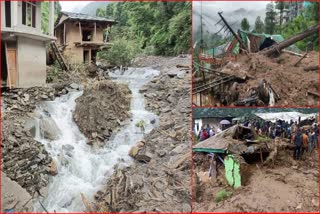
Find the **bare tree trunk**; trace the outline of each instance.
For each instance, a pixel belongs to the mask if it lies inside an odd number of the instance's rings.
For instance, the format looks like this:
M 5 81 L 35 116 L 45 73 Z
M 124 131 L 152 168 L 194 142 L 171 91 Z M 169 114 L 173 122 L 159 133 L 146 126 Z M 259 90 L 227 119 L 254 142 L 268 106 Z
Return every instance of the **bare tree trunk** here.
M 269 56 L 277 52 L 279 52 L 283 49 L 299 41 L 304 39 L 317 32 L 318 32 L 319 26 L 320 25 L 316 25 L 312 27 L 303 32 L 300 33 L 290 38 L 272 46 L 268 48 L 261 51 L 262 54 Z

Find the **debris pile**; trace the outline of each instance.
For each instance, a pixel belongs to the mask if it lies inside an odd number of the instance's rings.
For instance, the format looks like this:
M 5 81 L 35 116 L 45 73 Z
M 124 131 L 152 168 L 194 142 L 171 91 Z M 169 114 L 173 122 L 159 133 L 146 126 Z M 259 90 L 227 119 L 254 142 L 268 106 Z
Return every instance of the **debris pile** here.
M 130 107 L 131 93 L 128 87 L 125 85 L 115 83 L 110 80 L 104 80 L 102 81 L 98 81 L 84 89 L 83 95 L 76 100 L 76 107 L 74 113 L 74 119 L 80 130 L 88 139 L 88 144 L 92 144 L 102 142 L 109 139 L 112 133 L 130 117 L 129 111 Z
M 75 84 L 68 85 L 63 84 L 61 85 L 55 85 L 52 87 L 47 87 L 19 88 L 2 91 L 2 97 L 3 101 L 2 110 L 2 159 L 3 165 L 2 170 L 6 175 L 7 177 L 16 182 L 24 188 L 33 196 L 40 195 L 45 196 L 47 191 L 46 187 L 49 181 L 49 175 L 54 175 L 58 173 L 54 166 L 55 163 L 45 149 L 43 144 L 39 143 L 34 139 L 36 130 L 34 120 L 37 116 L 34 111 L 41 102 L 54 100 L 58 96 L 60 96 L 74 90 L 79 90 L 79 85 Z M 49 125 L 51 119 L 48 115 L 47 122 L 42 125 Z M 47 137 L 55 137 L 50 133 L 45 133 Z
M 189 121 L 191 109 L 190 108 L 190 68 L 188 68 L 190 61 L 190 57 L 186 58 L 177 57 L 167 60 L 167 64 L 162 67 L 156 67 L 161 71 L 160 75 L 147 84 L 139 91 L 145 95 L 147 108 L 159 114 L 160 124 L 148 134 L 144 138 L 144 142 L 139 142 L 131 149 L 130 154 L 135 160 L 134 164 L 126 168 L 116 168 L 116 171 L 108 181 L 104 190 L 97 192 L 95 206 L 98 211 L 137 211 L 141 212 L 150 211 L 162 212 L 167 211 L 180 211 L 191 212 L 190 202 L 191 198 L 190 181 L 190 142 Z
M 295 146 L 290 139 L 283 136 L 272 139 L 258 135 L 253 127 L 248 127 L 237 124 L 193 146 L 194 175 L 194 191 L 195 211 L 233 212 L 246 211 L 262 212 L 279 211 L 314 211 L 318 209 L 318 152 L 316 148 L 311 152 L 305 151 L 302 160 L 297 160 L 293 159 L 293 154 Z M 316 118 L 303 120 L 297 125 L 303 130 L 313 129 Z M 222 197 L 222 192 L 227 193 Z

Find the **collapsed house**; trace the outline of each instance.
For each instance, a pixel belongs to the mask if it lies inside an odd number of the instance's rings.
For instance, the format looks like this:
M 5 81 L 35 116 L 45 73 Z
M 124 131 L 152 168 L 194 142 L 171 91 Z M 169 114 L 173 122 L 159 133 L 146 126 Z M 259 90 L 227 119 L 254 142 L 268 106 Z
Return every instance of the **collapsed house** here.
M 252 127 L 248 127 L 237 124 L 193 146 L 192 150 L 194 154 L 208 155 L 210 160 L 209 176 L 217 179 L 219 168 L 224 165 L 224 175 L 229 185 L 235 188 L 237 188 L 245 184 L 250 176 L 249 165 L 255 163 L 265 164 L 274 161 L 276 154 L 277 156 L 278 149 L 282 148 L 293 149 L 294 145 L 284 139 L 280 140 L 274 140 L 258 135 Z M 272 113 L 254 113 L 253 117 L 257 119 L 274 123 L 279 120 L 290 122 L 290 121 L 297 122 L 302 129 L 309 129 L 318 124 L 318 113 L 306 114 L 298 112 L 274 112 Z
M 198 106 L 228 106 L 232 105 L 237 106 L 274 106 L 278 101 L 287 102 L 286 97 L 280 93 L 284 90 L 274 87 L 269 74 L 273 70 L 282 69 L 281 73 L 276 70 L 273 76 L 280 75 L 285 75 L 281 64 L 286 64 L 288 70 L 294 69 L 301 75 L 298 71 L 302 60 L 307 58 L 308 53 L 312 48 L 308 49 L 304 54 L 293 44 L 317 32 L 320 26 L 316 25 L 296 35 L 289 39 L 285 40 L 282 35 L 276 35 L 260 34 L 238 30 L 237 33 L 233 31 L 220 13 L 219 14 L 225 25 L 222 29 L 227 28 L 231 34 L 230 41 L 217 47 L 206 50 L 202 50 L 198 57 L 198 62 L 194 62 L 193 95 L 193 105 Z M 318 93 L 315 87 L 316 82 L 310 81 L 312 87 L 304 86 L 306 91 L 302 91 L 311 97 L 306 99 L 308 103 L 304 105 L 317 105 Z M 295 62 L 287 61 L 280 57 L 277 59 L 267 57 L 279 56 L 282 53 L 289 54 L 297 58 Z M 310 72 L 303 71 L 317 70 L 318 65 L 310 67 L 305 67 L 302 71 L 308 76 L 315 76 Z M 315 59 L 313 63 L 318 63 Z M 313 88 L 309 92 L 308 88 Z M 301 97 L 303 95 L 300 89 Z M 316 59 L 319 57 L 311 57 Z M 290 81 L 292 77 L 289 76 Z
M 42 29 L 41 22 L 45 17 L 41 17 L 41 6 L 42 2 L 26 1 L 1 1 L 1 59 L 2 63 L 1 67 L 2 87 L 24 87 L 43 86 L 46 82 L 46 44 L 55 39 L 53 30 L 54 22 L 54 2 L 50 1 L 49 4 L 49 20 L 48 33 L 44 33 Z
M 93 16 L 85 14 L 78 13 L 62 12 L 56 22 L 55 27 L 55 34 L 57 38 L 57 44 L 63 52 L 64 57 L 68 59 L 68 62 L 75 63 L 77 64 L 95 62 L 96 58 L 97 52 L 101 50 L 110 48 L 112 44 L 110 43 L 111 33 L 111 26 L 117 22 L 113 20 L 101 17 Z

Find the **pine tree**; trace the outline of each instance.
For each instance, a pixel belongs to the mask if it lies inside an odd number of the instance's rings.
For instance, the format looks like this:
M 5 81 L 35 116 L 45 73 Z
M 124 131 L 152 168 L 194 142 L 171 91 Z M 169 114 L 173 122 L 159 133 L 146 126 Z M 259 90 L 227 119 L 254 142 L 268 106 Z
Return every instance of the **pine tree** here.
M 249 31 L 250 27 L 249 20 L 248 22 L 247 18 L 243 18 L 241 22 L 241 29 L 245 31 Z
M 256 19 L 255 24 L 255 32 L 258 33 L 263 33 L 264 31 L 264 25 L 263 21 L 262 21 L 260 16 L 259 15 Z
M 274 3 L 269 3 L 268 5 L 267 3 L 266 9 L 265 26 L 265 33 L 269 34 L 273 34 L 275 33 L 276 25 L 276 15 L 277 15 L 275 10 Z

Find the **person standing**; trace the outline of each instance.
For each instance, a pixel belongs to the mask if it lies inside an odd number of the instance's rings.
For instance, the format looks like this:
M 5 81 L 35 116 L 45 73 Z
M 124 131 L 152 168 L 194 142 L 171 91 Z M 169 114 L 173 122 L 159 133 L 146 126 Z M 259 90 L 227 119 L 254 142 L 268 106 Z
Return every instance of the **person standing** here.
M 302 135 L 302 150 L 301 155 L 302 157 L 305 153 L 306 154 L 308 146 L 308 132 L 306 131 L 304 131 Z
M 302 135 L 300 130 L 298 130 L 295 135 L 294 140 L 295 145 L 294 154 L 294 158 L 295 160 L 299 160 L 301 159 L 301 155 L 302 139 Z

